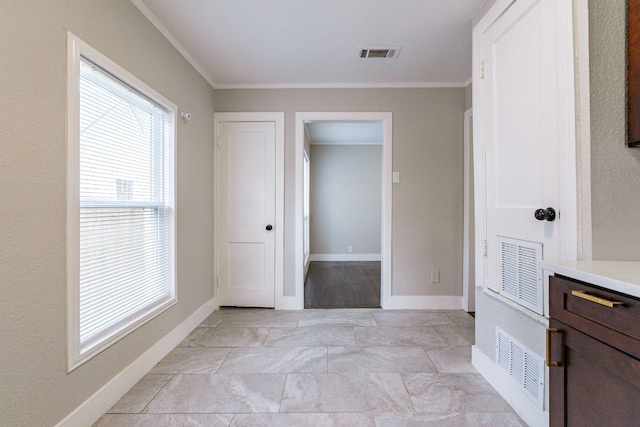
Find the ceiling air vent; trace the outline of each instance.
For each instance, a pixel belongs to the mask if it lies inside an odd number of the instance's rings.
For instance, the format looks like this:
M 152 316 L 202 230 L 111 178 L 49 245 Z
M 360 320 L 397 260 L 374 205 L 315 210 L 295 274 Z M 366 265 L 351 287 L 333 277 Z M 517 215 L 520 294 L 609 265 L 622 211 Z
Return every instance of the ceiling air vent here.
M 359 54 L 360 58 L 383 58 L 390 59 L 397 58 L 398 54 L 399 54 L 400 48 L 369 48 L 365 49 L 361 49 Z

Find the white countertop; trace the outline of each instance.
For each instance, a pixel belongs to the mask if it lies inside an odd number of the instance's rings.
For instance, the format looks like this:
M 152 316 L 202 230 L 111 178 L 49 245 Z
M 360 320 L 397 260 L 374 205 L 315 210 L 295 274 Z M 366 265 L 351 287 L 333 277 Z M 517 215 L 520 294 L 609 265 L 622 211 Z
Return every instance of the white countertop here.
M 611 290 L 623 293 L 640 298 L 640 261 L 541 261 L 540 266 L 545 270 L 582 281 Z

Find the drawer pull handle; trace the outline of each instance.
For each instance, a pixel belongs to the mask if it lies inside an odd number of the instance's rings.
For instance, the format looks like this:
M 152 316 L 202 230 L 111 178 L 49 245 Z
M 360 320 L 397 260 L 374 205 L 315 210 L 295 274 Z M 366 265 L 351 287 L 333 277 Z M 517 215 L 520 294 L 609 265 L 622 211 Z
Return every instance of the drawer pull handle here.
M 624 302 L 613 301 L 605 299 L 589 294 L 584 291 L 572 290 L 571 294 L 576 297 L 590 301 L 610 308 L 613 308 L 617 306 L 622 306 Z
M 545 362 L 547 367 L 557 367 L 561 365 L 561 361 L 552 361 L 551 350 L 551 338 L 552 334 L 557 333 L 562 333 L 558 329 L 554 328 L 546 328 L 546 353 Z

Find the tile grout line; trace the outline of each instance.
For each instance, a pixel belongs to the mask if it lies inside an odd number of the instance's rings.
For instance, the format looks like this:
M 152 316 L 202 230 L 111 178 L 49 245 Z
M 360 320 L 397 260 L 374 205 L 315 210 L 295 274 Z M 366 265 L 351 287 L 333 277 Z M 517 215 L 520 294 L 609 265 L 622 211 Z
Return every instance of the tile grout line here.
M 157 397 L 160 392 L 166 388 L 171 381 L 175 378 L 176 374 L 173 374 L 169 380 L 159 389 L 147 403 L 144 407 L 139 413 L 139 414 L 143 414 L 153 400 Z

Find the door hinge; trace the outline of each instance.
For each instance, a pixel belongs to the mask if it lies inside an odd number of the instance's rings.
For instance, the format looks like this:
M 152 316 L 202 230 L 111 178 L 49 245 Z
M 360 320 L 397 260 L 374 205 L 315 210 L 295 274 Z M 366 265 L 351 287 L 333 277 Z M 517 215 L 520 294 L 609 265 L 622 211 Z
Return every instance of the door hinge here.
M 216 276 L 216 286 L 219 287 L 220 287 L 220 285 L 219 276 Z
M 219 150 L 220 147 L 220 138 L 218 135 L 216 138 L 216 145 Z
M 487 241 L 485 238 L 482 243 L 482 255 L 486 257 L 488 252 L 487 247 Z
M 480 64 L 480 79 L 484 79 L 485 77 L 485 68 L 484 61 L 481 61 Z

